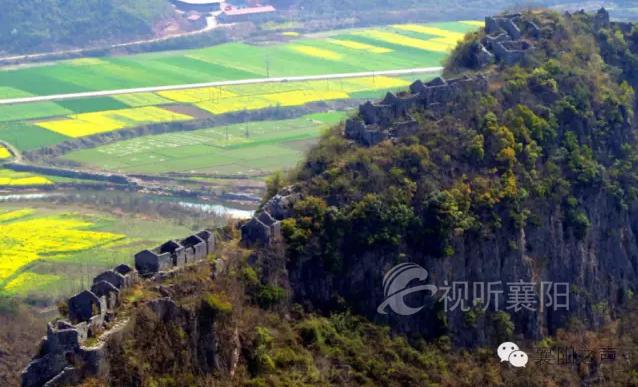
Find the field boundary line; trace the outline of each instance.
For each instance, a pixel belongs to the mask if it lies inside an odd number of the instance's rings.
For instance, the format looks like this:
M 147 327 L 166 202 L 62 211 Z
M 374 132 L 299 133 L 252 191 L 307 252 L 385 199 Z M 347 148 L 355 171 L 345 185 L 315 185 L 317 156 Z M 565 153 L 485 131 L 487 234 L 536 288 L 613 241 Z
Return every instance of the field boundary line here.
M 384 76 L 398 76 L 441 72 L 444 67 L 425 67 L 418 68 L 390 70 L 348 73 L 341 73 L 317 75 L 301 76 L 290 76 L 221 81 L 175 85 L 159 86 L 84 92 L 27 97 L 4 99 L 0 99 L 0 105 L 6 105 L 77 99 L 141 93 L 153 93 L 167 91 L 184 90 L 202 88 L 257 84 L 280 83 L 313 81 Z

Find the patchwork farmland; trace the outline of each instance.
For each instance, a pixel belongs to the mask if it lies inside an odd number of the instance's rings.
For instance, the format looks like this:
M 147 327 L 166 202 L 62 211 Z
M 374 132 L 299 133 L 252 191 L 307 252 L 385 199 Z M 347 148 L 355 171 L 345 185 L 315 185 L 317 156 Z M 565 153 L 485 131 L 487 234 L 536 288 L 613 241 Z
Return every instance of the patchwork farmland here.
M 464 34 L 477 28 L 482 23 L 468 22 L 393 25 L 385 27 L 334 31 L 308 36 L 284 34 L 281 42 L 266 44 L 230 43 L 206 48 L 118 57 L 86 58 L 0 70 L 0 99 L 139 87 L 285 76 L 299 76 L 417 68 L 439 66 L 445 59 L 456 42 L 464 38 Z M 205 119 L 229 113 L 239 113 L 269 108 L 300 106 L 310 103 L 381 97 L 385 92 L 405 89 L 415 79 L 433 76 L 419 74 L 407 76 L 377 76 L 343 79 L 238 85 L 128 94 L 100 97 L 6 105 L 0 105 L 0 139 L 21 153 L 35 151 L 58 144 L 143 126 Z M 139 137 L 100 146 L 100 142 L 90 141 L 94 145 L 41 161 L 71 163 L 93 170 L 153 175 L 178 173 L 182 176 L 245 176 L 258 177 L 295 165 L 302 153 L 327 128 L 345 118 L 345 113 L 337 112 L 289 120 L 256 122 L 218 127 L 203 126 L 200 130 Z M 36 187 L 54 184 L 65 179 L 0 169 L 0 187 Z M 6 151 L 0 146 L 0 161 L 7 159 Z
M 465 33 L 478 28 L 473 22 L 451 22 L 352 30 L 323 33 L 317 37 L 303 37 L 284 43 L 257 45 L 242 43 L 232 43 L 199 49 L 103 58 L 88 58 L 0 71 L 0 97 L 5 98 L 90 91 L 242 79 L 284 76 L 319 75 L 323 74 L 387 70 L 438 65 L 444 60 L 455 42 L 462 39 Z

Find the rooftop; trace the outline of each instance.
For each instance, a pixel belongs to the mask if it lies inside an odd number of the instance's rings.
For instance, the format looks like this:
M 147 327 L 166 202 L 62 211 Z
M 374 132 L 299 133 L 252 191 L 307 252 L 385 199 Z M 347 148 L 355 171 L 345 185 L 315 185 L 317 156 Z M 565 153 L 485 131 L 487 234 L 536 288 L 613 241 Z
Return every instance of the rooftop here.
M 273 6 L 267 5 L 269 6 L 250 7 L 246 8 L 234 8 L 225 10 L 223 14 L 230 16 L 234 16 L 251 14 L 264 13 L 274 12 L 277 10 Z

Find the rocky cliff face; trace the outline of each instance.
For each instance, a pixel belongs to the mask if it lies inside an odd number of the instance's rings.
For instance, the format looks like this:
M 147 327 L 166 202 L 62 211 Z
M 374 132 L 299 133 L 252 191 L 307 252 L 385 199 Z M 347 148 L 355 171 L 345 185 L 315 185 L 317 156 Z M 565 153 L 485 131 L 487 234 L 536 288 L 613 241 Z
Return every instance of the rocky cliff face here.
M 237 331 L 224 326 L 224 317 L 208 305 L 204 303 L 190 307 L 179 305 L 171 296 L 154 300 L 136 310 L 134 319 L 119 338 L 109 338 L 106 343 L 109 367 L 108 373 L 101 375 L 104 380 L 108 380 L 111 385 L 147 385 L 153 380 L 163 380 L 163 385 L 178 385 L 182 382 L 194 381 L 196 376 L 216 374 L 227 377 L 233 374 L 239 359 L 239 337 Z
M 383 276 L 394 265 L 405 260 L 419 264 L 430 272 L 429 281 L 440 286 L 446 281 L 451 285 L 455 282 L 479 283 L 502 282 L 501 290 L 507 291 L 506 283 L 543 281 L 569 284 L 569 310 L 555 310 L 550 306 L 544 312 L 523 310 L 519 312 L 508 310 L 506 294 L 501 294 L 497 309 L 509 312 L 517 332 L 534 339 L 539 339 L 548 334 L 554 334 L 557 328 L 565 327 L 569 318 L 576 317 L 596 328 L 616 314 L 638 283 L 638 248 L 636 211 L 622 210 L 604 194 L 594 193 L 587 198 L 585 209 L 593 225 L 582 240 L 576 239 L 571 230 L 565 228 L 563 211 L 558 207 L 543 207 L 539 202 L 538 212 L 532 214 L 535 223 L 522 228 L 504 227 L 495 235 L 487 236 L 476 234 L 455 237 L 452 243 L 455 254 L 442 258 L 429 256 L 419 251 L 413 251 L 398 257 L 394 251 L 369 251 L 362 254 L 345 257 L 342 268 L 336 272 L 317 260 L 289 265 L 291 283 L 299 302 L 324 309 L 338 308 L 339 297 L 345 299 L 356 311 L 380 323 L 389 323 L 394 329 L 407 335 L 433 337 L 443 334 L 451 334 L 461 344 L 472 346 L 487 344 L 502 333 L 492 310 L 497 301 L 493 299 L 489 310 L 469 323 L 467 318 L 468 314 L 460 309 L 441 315 L 441 305 L 435 304 L 428 294 L 412 296 L 405 301 L 415 307 L 426 305 L 425 309 L 411 316 L 377 314 L 377 307 L 384 301 Z M 472 300 L 472 287 L 468 300 Z

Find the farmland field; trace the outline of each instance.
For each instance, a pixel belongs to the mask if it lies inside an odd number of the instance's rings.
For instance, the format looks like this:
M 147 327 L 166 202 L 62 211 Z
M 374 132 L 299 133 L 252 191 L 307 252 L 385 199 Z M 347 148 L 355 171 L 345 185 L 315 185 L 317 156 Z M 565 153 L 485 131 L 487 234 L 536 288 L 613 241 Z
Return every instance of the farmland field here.
M 317 75 L 331 73 L 370 71 L 435 66 L 441 64 L 456 41 L 462 39 L 465 32 L 477 29 L 477 22 L 449 22 L 451 23 L 407 24 L 375 28 L 333 31 L 316 35 L 293 37 L 286 42 L 258 45 L 243 43 L 229 43 L 206 48 L 115 57 L 77 59 L 18 68 L 0 70 L 0 99 L 40 95 L 222 80 L 233 80 L 271 76 Z M 187 114 L 182 114 L 177 105 L 191 105 L 196 113 L 213 115 L 280 106 L 297 106 L 313 102 L 357 98 L 376 98 L 386 90 L 403 89 L 419 75 L 410 78 L 381 76 L 353 79 L 246 85 L 146 93 L 0 106 L 0 138 L 21 151 L 28 151 L 55 144 L 71 139 L 148 124 L 193 119 Z
M 61 142 L 65 140 L 137 126 L 144 124 L 188 120 L 193 117 L 168 110 L 161 106 L 181 104 L 191 105 L 211 114 L 218 114 L 280 106 L 296 106 L 314 102 L 366 97 L 380 97 L 386 90 L 400 90 L 406 88 L 411 82 L 408 77 L 396 77 L 378 76 L 333 80 L 294 82 L 275 84 L 242 85 L 204 88 L 124 95 L 117 97 L 117 103 L 121 103 L 125 108 L 90 112 L 88 107 L 94 104 L 96 109 L 115 106 L 110 99 L 97 98 L 73 100 L 73 107 L 68 102 L 65 106 L 81 112 L 39 120 L 35 119 L 24 122 L 0 122 L 0 139 L 9 142 L 21 150 L 29 150 Z M 411 79 L 420 78 L 415 75 Z
M 62 135 L 27 122 L 10 122 L 4 123 L 0 122 L 0 139 L 11 144 L 20 151 L 24 151 L 36 149 L 64 141 L 69 138 Z
M 86 58 L 0 70 L 0 99 L 63 93 L 274 76 L 313 75 L 437 66 L 445 59 L 454 45 L 467 32 L 477 29 L 481 22 L 450 22 L 442 23 L 393 25 L 385 27 L 331 31 L 313 35 L 288 36 L 285 41 L 265 44 L 230 43 L 205 48 L 114 57 Z M 433 75 L 379 76 L 332 80 L 227 86 L 77 99 L 54 102 L 0 105 L 0 138 L 22 153 L 84 137 L 149 124 L 189 120 L 228 113 L 276 107 L 299 106 L 314 102 L 381 97 L 385 92 L 405 89 L 414 79 L 433 77 Z M 159 174 L 178 172 L 192 176 L 231 175 L 262 176 L 278 169 L 291 167 L 298 161 L 302 153 L 336 117 L 344 118 L 343 112 L 277 122 L 259 122 L 144 137 L 72 152 L 62 157 L 95 169 L 128 173 Z M 31 186 L 57 183 L 59 179 L 0 170 L 0 186 Z
M 206 48 L 115 57 L 77 59 L 0 70 L 0 99 L 78 92 L 269 77 L 297 76 L 431 67 L 441 65 L 453 46 L 467 32 L 479 28 L 476 22 L 441 23 L 397 25 L 377 28 L 342 30 L 307 36 L 288 34 L 285 41 L 267 44 L 229 43 Z M 246 85 L 146 93 L 0 106 L 0 138 L 28 158 L 26 152 L 92 135 L 154 123 L 180 121 L 271 107 L 299 106 L 314 102 L 362 98 L 380 98 L 386 91 L 405 89 L 414 79 L 434 76 L 430 74 L 396 77 L 380 76 L 333 80 Z M 169 238 L 190 233 L 185 227 L 148 218 L 125 217 L 81 208 L 61 208 L 0 203 L 0 294 L 51 300 L 87 287 L 93 274 L 122 262 L 131 263 L 134 253 Z M 324 131 L 346 118 L 347 112 L 329 111 L 286 120 L 251 122 L 139 137 L 64 154 L 61 161 L 78 163 L 87 169 L 186 178 L 198 185 L 228 177 L 256 181 L 276 171 L 294 166 Z M 0 168 L 0 188 L 42 187 L 74 179 L 37 175 Z M 8 159 L 7 150 L 0 146 L 0 160 Z
M 252 122 L 187 132 L 181 132 L 141 137 L 95 148 L 77 151 L 67 154 L 66 159 L 82 163 L 93 168 L 123 172 L 154 174 L 177 172 L 206 175 L 207 174 L 260 175 L 292 166 L 301 158 L 304 142 L 309 143 L 317 138 L 324 130 L 345 118 L 346 114 L 342 112 L 331 112 L 309 115 L 292 120 Z
M 158 93 L 163 97 L 179 102 L 187 102 L 213 114 L 221 114 L 234 111 L 251 110 L 277 106 L 297 106 L 312 102 L 327 101 L 352 98 L 352 94 L 364 91 L 391 90 L 405 88 L 410 83 L 402 79 L 382 76 L 339 80 L 294 82 L 277 84 L 246 85 L 164 92 Z
M 59 134 L 74 138 L 116 130 L 148 123 L 169 122 L 193 119 L 190 116 L 177 113 L 153 106 L 146 106 L 146 107 L 112 110 L 77 114 L 71 115 L 65 118 L 38 122 L 37 125 L 44 128 Z
M 0 225 L 3 231 L 0 237 L 0 294 L 24 296 L 34 296 L 47 299 L 69 294 L 88 285 L 89 278 L 101 270 L 123 262 L 132 263 L 132 254 L 142 249 L 176 235 L 185 235 L 190 231 L 183 227 L 129 217 L 125 219 L 84 210 L 76 212 L 42 208 L 23 208 L 18 205 L 0 204 Z
M 289 42 L 267 45 L 254 45 L 243 43 L 230 43 L 206 48 L 95 59 L 68 60 L 56 63 L 0 71 L 0 97 L 5 98 L 13 97 L 163 85 L 279 76 L 316 75 L 330 73 L 373 71 L 438 65 L 446 56 L 451 44 L 462 37 L 464 33 L 478 28 L 476 24 L 464 22 L 452 22 L 339 31 L 321 34 L 320 38 L 302 37 Z M 27 116 L 27 112 L 13 112 L 13 117 Z M 69 106 L 73 111 L 76 106 Z

